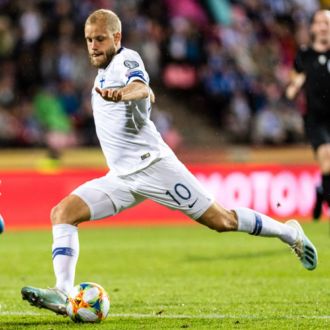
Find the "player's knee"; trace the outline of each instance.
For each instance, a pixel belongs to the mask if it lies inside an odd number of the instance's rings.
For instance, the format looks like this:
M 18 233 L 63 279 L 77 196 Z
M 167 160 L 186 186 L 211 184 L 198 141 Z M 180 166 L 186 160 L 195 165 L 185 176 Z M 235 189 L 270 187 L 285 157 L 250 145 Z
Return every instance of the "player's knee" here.
M 74 223 L 73 219 L 70 219 L 70 218 L 67 211 L 65 210 L 67 209 L 59 204 L 52 208 L 50 216 L 51 221 L 52 225 L 61 224 L 72 224 Z
M 88 205 L 79 197 L 74 195 L 70 195 L 65 198 L 57 205 L 51 210 L 50 218 L 53 225 L 60 224 L 68 224 L 77 226 L 79 223 L 90 220 L 91 216 L 90 211 Z
M 62 213 L 60 209 L 60 206 L 57 205 L 51 209 L 50 216 L 51 221 L 52 225 L 59 224 L 61 220 L 61 213 Z

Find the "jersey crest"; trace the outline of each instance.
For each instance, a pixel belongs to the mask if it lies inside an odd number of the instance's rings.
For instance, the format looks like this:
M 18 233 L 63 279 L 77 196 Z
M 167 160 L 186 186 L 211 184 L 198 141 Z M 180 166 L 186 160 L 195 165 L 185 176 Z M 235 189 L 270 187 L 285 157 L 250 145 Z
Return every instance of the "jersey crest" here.
M 101 79 L 99 81 L 101 89 L 104 87 L 105 77 L 101 77 Z

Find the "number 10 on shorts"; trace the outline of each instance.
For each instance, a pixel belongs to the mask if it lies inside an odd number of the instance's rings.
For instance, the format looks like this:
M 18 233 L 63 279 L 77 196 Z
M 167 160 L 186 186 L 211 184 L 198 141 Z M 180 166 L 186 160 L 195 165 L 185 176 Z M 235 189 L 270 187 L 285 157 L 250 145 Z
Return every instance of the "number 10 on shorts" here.
M 172 192 L 168 190 L 166 191 L 166 195 L 170 196 L 171 198 L 176 204 L 180 206 L 181 205 L 180 200 L 186 201 L 190 199 L 191 197 L 191 192 L 184 184 L 178 183 L 174 186 L 174 188 Z

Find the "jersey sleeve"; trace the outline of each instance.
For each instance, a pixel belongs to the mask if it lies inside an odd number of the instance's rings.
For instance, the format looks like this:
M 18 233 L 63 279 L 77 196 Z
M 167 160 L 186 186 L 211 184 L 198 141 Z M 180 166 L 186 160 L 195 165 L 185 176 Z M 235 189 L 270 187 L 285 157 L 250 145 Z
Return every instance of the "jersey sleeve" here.
M 125 73 L 125 85 L 127 85 L 134 81 L 141 81 L 146 84 L 149 85 L 149 76 L 145 69 L 144 64 L 141 58 L 137 52 L 136 52 L 131 51 L 128 55 L 124 57 L 123 61 L 123 65 Z
M 305 52 L 303 48 L 300 48 L 298 52 L 297 53 L 294 63 L 294 70 L 299 73 L 303 73 L 305 71 L 304 62 L 304 56 Z

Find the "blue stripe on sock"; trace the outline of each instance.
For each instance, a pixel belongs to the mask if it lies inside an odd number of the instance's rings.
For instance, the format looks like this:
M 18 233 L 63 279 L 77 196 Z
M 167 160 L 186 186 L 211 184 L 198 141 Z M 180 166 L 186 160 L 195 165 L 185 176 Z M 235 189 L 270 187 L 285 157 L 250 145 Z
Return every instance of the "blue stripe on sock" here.
M 69 257 L 75 256 L 75 252 L 74 249 L 67 247 L 57 247 L 59 248 L 55 248 L 52 253 L 52 259 L 53 259 L 58 255 L 62 255 L 71 256 Z
M 260 234 L 262 229 L 262 220 L 260 215 L 255 213 L 255 217 L 256 221 L 255 223 L 255 227 L 252 233 L 250 234 L 252 235 L 256 235 L 256 236 Z

